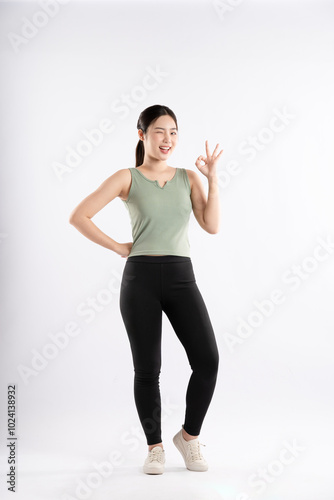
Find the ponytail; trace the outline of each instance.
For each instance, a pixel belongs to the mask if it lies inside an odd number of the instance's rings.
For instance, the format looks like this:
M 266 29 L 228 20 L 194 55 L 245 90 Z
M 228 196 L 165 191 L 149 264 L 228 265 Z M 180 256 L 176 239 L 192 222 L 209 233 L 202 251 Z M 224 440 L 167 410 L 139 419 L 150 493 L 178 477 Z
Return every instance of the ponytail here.
M 135 156 L 136 162 L 135 167 L 137 167 L 143 164 L 144 160 L 144 144 L 142 140 L 139 140 L 137 145 L 136 150 Z

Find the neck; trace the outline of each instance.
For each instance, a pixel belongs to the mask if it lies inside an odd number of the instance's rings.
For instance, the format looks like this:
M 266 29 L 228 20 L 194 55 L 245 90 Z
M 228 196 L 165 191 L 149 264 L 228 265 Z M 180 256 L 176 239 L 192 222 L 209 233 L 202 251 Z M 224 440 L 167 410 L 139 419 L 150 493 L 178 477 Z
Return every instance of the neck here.
M 139 167 L 157 173 L 166 171 L 170 168 L 169 167 L 166 162 L 166 161 L 157 160 L 149 158 L 145 158 L 143 164 Z

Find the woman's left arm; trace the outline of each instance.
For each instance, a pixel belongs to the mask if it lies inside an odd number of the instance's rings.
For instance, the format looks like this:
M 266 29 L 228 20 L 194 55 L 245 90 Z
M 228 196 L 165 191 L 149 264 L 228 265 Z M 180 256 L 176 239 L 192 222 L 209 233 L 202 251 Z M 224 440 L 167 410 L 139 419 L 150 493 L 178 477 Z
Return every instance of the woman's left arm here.
M 219 144 L 216 147 L 211 156 L 208 145 L 208 141 L 206 141 L 206 149 L 207 157 L 201 156 L 198 157 L 195 163 L 200 172 L 208 178 L 208 196 L 206 197 L 201 179 L 196 172 L 187 170 L 187 173 L 191 172 L 190 176 L 191 186 L 191 197 L 194 215 L 201 227 L 210 234 L 214 234 L 218 233 L 220 224 L 220 209 L 219 192 L 217 171 L 216 170 L 218 161 L 223 151 L 222 149 L 219 154 L 216 154 Z M 205 163 L 201 166 L 201 161 Z

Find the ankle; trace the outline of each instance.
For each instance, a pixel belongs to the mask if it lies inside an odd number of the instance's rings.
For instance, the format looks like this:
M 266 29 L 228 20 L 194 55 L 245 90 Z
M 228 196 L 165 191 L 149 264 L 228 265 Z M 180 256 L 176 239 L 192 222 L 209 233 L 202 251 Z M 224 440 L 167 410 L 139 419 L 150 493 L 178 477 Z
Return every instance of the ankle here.
M 163 445 L 162 442 L 160 443 L 155 444 L 151 445 L 148 445 L 148 450 L 151 451 L 154 447 L 159 446 L 163 449 Z
M 184 440 L 189 441 L 197 438 L 200 436 L 193 436 L 189 434 L 185 431 L 183 427 L 182 428 L 182 436 Z

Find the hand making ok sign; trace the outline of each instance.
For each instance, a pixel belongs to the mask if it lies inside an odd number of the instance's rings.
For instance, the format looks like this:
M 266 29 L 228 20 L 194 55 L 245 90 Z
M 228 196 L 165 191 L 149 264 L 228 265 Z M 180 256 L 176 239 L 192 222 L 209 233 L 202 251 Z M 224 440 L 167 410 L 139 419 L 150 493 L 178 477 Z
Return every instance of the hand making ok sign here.
M 218 160 L 223 152 L 222 150 L 216 155 L 217 150 L 220 143 L 218 143 L 211 156 L 208 145 L 208 139 L 205 143 L 206 145 L 206 149 L 207 157 L 200 155 L 196 160 L 195 164 L 202 174 L 208 178 L 216 175 L 216 169 Z M 205 163 L 205 165 L 201 165 L 201 161 Z

